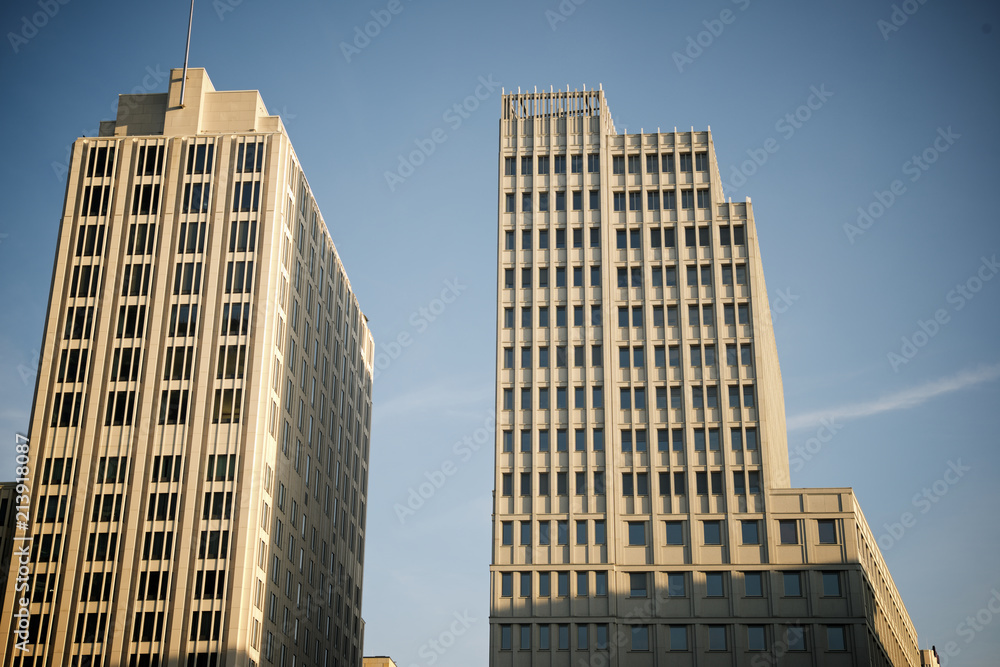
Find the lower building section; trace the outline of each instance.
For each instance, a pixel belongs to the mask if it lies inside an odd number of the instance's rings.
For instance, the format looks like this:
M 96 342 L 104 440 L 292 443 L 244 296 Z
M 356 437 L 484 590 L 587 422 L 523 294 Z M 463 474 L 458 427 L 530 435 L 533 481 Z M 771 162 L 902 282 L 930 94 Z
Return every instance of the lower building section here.
M 767 510 L 755 530 L 743 530 L 745 519 L 692 515 L 663 519 L 664 526 L 651 525 L 644 563 L 631 556 L 616 563 L 576 563 L 569 546 L 530 550 L 493 569 L 493 613 L 491 619 L 491 664 L 497 667 L 583 665 L 636 666 L 669 665 L 833 666 L 921 666 L 916 633 L 851 489 L 778 489 L 767 492 Z M 716 523 L 737 522 L 739 530 L 723 526 L 718 533 L 727 544 L 717 545 Z M 746 550 L 754 542 L 760 549 Z

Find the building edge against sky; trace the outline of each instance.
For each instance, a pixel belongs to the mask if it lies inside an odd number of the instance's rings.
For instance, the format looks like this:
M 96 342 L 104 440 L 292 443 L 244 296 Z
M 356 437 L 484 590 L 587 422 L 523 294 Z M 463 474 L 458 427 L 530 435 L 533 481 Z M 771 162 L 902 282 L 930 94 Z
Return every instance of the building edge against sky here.
M 269 115 L 257 91 L 216 91 L 203 68 L 187 69 L 186 102 L 180 105 L 181 69 L 171 70 L 168 94 L 121 95 L 116 121 L 102 121 L 99 135 L 74 142 L 30 423 L 31 552 L 27 590 L 14 593 L 15 575 L 8 578 L 0 638 L 2 665 L 211 665 L 304 664 L 361 666 L 364 630 L 361 603 L 374 341 L 280 118 Z M 26 596 L 30 637 L 20 652 L 11 600 Z
M 496 442 L 489 663 L 494 666 L 597 664 L 653 666 L 667 660 L 679 665 L 884 665 L 920 667 L 916 633 L 852 490 L 846 488 L 792 489 L 790 483 L 781 378 L 751 203 L 725 200 L 710 131 L 617 134 L 602 90 L 507 94 L 502 99 L 499 141 Z

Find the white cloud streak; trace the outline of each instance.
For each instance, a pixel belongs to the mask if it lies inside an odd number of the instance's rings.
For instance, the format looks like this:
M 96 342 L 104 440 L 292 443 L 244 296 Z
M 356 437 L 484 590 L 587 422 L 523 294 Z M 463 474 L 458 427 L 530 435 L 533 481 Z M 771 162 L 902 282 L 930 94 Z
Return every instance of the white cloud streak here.
M 975 370 L 965 371 L 953 376 L 925 383 L 916 387 L 897 392 L 872 401 L 847 405 L 793 416 L 787 419 L 787 431 L 794 431 L 819 426 L 821 418 L 838 419 L 845 421 L 892 411 L 914 408 L 935 397 L 961 390 L 979 384 L 1000 378 L 1000 363 L 990 366 L 983 366 Z

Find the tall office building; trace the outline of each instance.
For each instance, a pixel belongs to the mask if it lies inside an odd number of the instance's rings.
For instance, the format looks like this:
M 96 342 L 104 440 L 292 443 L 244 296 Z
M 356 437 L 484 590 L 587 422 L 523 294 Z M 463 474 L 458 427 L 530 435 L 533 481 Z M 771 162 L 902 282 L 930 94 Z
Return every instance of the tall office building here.
M 710 131 L 617 134 L 602 91 L 505 94 L 500 120 L 495 491 L 491 585 L 490 665 L 496 666 L 650 665 L 920 666 L 916 633 L 850 488 L 790 489 L 782 384 L 751 203 L 725 200 Z
M 3 665 L 97 667 L 310 665 L 361 667 L 364 624 L 360 618 L 374 341 L 280 117 L 269 115 L 257 91 L 215 91 L 204 69 L 190 69 L 182 101 L 182 70 L 172 70 L 168 94 L 121 95 L 116 120 L 101 123 L 99 137 L 77 139 L 73 147 L 30 427 L 30 561 L 17 594 L 10 576 L 0 630 Z

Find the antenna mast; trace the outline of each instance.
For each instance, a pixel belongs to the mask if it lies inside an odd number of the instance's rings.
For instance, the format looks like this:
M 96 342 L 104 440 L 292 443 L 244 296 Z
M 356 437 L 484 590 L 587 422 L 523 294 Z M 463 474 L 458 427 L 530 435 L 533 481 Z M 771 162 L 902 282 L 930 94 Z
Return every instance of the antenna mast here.
M 188 65 L 190 45 L 194 6 L 194 0 L 191 0 L 189 16 L 189 23 L 188 28 L 184 62 L 182 77 L 182 82 L 180 96 L 180 107 L 184 106 L 186 79 Z

